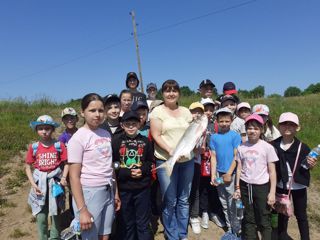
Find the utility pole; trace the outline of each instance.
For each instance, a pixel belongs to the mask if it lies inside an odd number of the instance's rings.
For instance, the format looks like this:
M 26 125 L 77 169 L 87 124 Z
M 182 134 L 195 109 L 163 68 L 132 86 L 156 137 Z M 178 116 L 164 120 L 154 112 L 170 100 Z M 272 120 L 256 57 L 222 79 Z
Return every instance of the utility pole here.
M 135 14 L 133 10 L 130 13 L 131 17 L 132 15 L 133 31 L 134 31 L 133 33 L 135 41 L 136 48 L 136 52 L 137 56 L 138 67 L 140 82 L 141 83 L 140 86 L 141 92 L 144 93 L 143 81 L 142 77 L 141 64 L 140 60 L 139 47 L 137 35 L 137 32 L 135 18 Z

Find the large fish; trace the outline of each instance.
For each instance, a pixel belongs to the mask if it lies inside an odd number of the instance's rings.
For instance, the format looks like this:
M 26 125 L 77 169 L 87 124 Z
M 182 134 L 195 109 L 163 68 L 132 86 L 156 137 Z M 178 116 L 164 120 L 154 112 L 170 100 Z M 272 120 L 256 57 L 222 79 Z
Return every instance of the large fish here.
M 161 165 L 156 168 L 166 168 L 168 176 L 171 176 L 174 165 L 180 158 L 184 156 L 188 156 L 193 150 L 196 146 L 201 146 L 203 142 L 204 138 L 204 134 L 206 130 L 208 122 L 208 118 L 204 115 L 200 117 L 199 117 L 191 122 L 190 126 L 187 128 L 184 134 L 177 145 L 171 157 Z

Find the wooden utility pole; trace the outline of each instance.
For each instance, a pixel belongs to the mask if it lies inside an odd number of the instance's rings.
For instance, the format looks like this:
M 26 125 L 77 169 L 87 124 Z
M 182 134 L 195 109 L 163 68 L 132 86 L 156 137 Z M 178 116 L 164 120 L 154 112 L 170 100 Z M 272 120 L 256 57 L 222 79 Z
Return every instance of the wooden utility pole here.
M 130 13 L 131 17 L 132 16 L 133 29 L 134 33 L 133 31 L 135 41 L 136 49 L 137 58 L 138 66 L 139 75 L 140 85 L 141 92 L 144 93 L 143 81 L 142 77 L 141 64 L 140 60 L 139 47 L 137 35 L 137 32 L 135 18 L 135 14 L 133 10 Z

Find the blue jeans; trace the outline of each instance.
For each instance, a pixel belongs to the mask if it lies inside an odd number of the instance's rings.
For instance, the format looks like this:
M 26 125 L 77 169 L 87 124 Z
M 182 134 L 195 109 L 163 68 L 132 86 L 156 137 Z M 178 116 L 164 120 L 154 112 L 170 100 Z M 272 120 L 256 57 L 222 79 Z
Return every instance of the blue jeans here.
M 160 185 L 163 203 L 162 212 L 162 221 L 165 231 L 165 233 L 169 240 L 177 240 L 187 238 L 188 223 L 189 217 L 189 198 L 192 182 L 194 171 L 194 160 L 189 161 L 180 163 L 176 163 L 173 169 L 171 176 L 169 177 L 166 172 L 165 168 L 161 168 L 157 170 L 157 174 Z M 157 159 L 156 163 L 157 167 L 161 165 L 165 161 Z

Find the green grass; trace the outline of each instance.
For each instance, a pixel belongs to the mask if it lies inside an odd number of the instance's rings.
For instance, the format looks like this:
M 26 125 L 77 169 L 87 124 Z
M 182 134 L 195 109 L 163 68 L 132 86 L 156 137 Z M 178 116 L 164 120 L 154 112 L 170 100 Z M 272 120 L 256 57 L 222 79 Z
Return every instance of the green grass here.
M 9 236 L 12 238 L 20 238 L 30 235 L 30 233 L 26 232 L 23 231 L 17 228 L 15 228 L 11 234 Z

